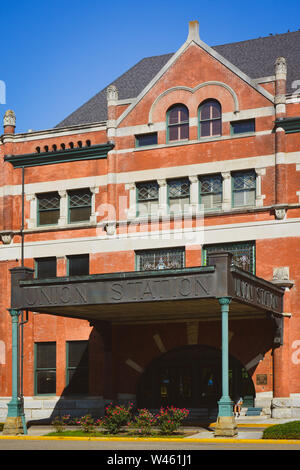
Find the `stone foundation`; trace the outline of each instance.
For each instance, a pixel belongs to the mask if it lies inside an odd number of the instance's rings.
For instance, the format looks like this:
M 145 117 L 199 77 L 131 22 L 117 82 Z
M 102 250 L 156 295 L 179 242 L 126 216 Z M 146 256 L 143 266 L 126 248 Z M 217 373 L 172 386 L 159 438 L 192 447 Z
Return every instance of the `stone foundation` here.
M 272 392 L 259 392 L 261 393 L 257 393 L 254 404 L 254 406 L 258 408 L 262 408 L 262 415 L 269 417 L 271 416 L 271 406 L 272 402 L 273 394 Z
M 21 417 L 7 417 L 3 428 L 3 435 L 17 435 L 24 434 L 24 431 Z
M 231 417 L 218 417 L 217 422 L 215 427 L 214 436 L 217 437 L 233 437 L 237 436 L 238 432 L 237 426 L 234 418 L 233 416 Z
M 271 405 L 271 418 L 300 418 L 300 394 L 291 394 L 290 397 L 284 398 L 273 398 Z
M 54 397 L 24 397 L 24 409 L 26 422 L 33 421 L 40 421 L 44 423 L 50 423 L 56 415 L 57 416 L 69 415 L 72 417 L 81 417 L 87 414 L 91 414 L 95 417 L 103 416 L 106 404 L 103 397 L 88 397 L 76 398 Z M 0 398 L 0 421 L 4 423 L 7 419 L 7 414 L 8 410 L 7 405 L 10 400 L 10 396 L 4 398 Z

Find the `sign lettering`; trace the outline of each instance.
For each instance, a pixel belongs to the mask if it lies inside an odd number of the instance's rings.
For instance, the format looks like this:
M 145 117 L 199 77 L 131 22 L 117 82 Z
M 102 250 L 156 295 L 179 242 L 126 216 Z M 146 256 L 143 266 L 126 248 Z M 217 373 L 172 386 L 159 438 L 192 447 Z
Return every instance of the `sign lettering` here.
M 184 277 L 168 279 L 139 280 L 133 281 L 115 282 L 110 285 L 110 297 L 112 302 L 141 301 L 151 301 L 165 299 L 194 298 L 201 297 L 205 297 L 209 295 L 209 291 L 203 283 L 198 277 L 192 276 L 194 277 Z
M 62 286 L 52 286 L 48 287 L 34 288 L 26 290 L 25 300 L 29 307 L 44 305 L 42 306 L 68 304 L 71 302 L 74 304 L 86 303 L 88 302 L 86 292 L 84 286 L 79 286 L 66 285 Z
M 280 303 L 279 296 L 272 292 L 264 288 L 253 285 L 251 282 L 236 278 L 235 281 L 235 295 L 240 298 L 248 302 L 254 303 L 259 306 L 274 310 L 278 310 Z

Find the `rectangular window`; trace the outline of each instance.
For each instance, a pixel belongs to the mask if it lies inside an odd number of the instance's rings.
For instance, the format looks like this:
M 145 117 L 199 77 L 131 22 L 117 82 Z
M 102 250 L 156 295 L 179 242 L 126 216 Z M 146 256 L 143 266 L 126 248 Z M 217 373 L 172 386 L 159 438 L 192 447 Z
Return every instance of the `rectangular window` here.
M 43 342 L 41 343 L 35 343 L 35 394 L 56 394 L 56 342 Z
M 35 259 L 35 277 L 39 279 L 43 279 L 52 278 L 56 277 L 57 273 L 57 261 L 56 257 L 44 257 L 46 258 L 41 258 Z
M 204 205 L 204 210 L 212 210 L 221 209 L 222 205 L 222 179 L 221 175 L 207 175 L 199 177 L 200 204 Z
M 256 198 L 256 175 L 255 171 L 251 171 L 237 172 L 232 174 L 233 194 L 233 207 L 246 206 L 254 206 Z
M 137 216 L 144 216 L 153 214 L 157 214 L 159 203 L 159 187 L 157 181 L 149 182 L 141 183 L 136 185 L 137 191 Z
M 53 225 L 57 224 L 59 219 L 60 213 L 60 198 L 58 192 L 53 192 L 51 193 L 37 194 L 37 223 L 39 226 L 44 225 Z
M 67 257 L 68 275 L 71 276 L 89 275 L 89 255 L 87 254 L 81 254 L 83 255 L 79 255 L 69 256 Z
M 238 134 L 251 133 L 255 132 L 255 119 L 247 119 L 249 120 L 245 120 L 235 121 L 231 122 L 231 131 L 233 135 Z
M 188 210 L 188 206 L 190 202 L 190 183 L 188 177 L 183 179 L 179 179 L 173 180 L 168 181 L 168 194 L 169 208 L 170 212 L 184 212 L 184 210 Z
M 89 391 L 89 364 L 88 345 L 88 341 L 68 341 L 67 344 L 67 358 L 66 383 L 67 387 L 65 393 L 68 394 L 87 394 Z
M 158 142 L 157 133 L 151 133 L 147 134 L 135 135 L 136 141 L 136 147 L 140 147 L 153 145 L 157 145 Z
M 173 249 L 147 250 L 136 252 L 136 271 L 147 271 L 169 269 L 180 269 L 185 267 L 185 252 L 184 248 L 177 248 Z
M 91 216 L 92 202 L 92 194 L 89 189 L 82 189 L 78 190 L 73 190 L 68 192 L 69 214 L 69 222 L 72 223 L 87 221 L 89 221 Z
M 204 261 L 203 264 L 206 265 L 207 263 L 207 254 L 216 251 L 230 251 L 233 255 L 233 263 L 240 268 L 253 274 L 255 274 L 255 241 L 249 241 L 247 242 L 241 242 L 224 244 L 208 245 L 203 248 Z

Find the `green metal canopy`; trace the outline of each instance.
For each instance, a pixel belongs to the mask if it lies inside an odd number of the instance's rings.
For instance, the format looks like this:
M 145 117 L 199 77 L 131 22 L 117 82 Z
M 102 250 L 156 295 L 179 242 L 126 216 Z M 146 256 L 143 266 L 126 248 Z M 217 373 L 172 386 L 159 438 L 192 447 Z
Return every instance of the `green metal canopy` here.
M 114 148 L 114 143 L 108 142 L 104 144 L 57 150 L 45 152 L 13 155 L 5 155 L 4 161 L 11 163 L 14 168 L 22 168 L 45 165 L 76 161 L 100 159 L 107 157 L 107 153 Z

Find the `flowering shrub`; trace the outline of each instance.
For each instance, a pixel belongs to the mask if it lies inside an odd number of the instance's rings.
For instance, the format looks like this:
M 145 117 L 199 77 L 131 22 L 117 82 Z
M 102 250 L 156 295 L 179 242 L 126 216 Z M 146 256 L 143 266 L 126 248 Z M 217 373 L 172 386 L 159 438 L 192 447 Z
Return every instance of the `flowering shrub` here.
M 67 424 L 69 424 L 70 419 L 70 415 L 67 415 L 63 416 L 56 416 L 52 422 L 52 424 L 55 428 L 56 432 L 63 432 L 64 429 Z
M 123 426 L 129 423 L 131 411 L 133 405 L 132 403 L 128 406 L 122 405 L 118 405 L 114 406 L 112 403 L 106 407 L 106 412 L 105 417 L 101 420 L 99 420 L 98 424 L 105 429 L 109 434 L 115 434 L 119 432 Z
M 153 426 L 154 426 L 156 421 L 155 418 L 151 412 L 150 412 L 146 409 L 140 409 L 139 411 L 138 409 L 138 414 L 136 415 L 131 423 L 127 423 L 134 429 L 137 429 L 140 434 L 143 435 L 147 435 L 151 434 L 151 430 Z
M 95 427 L 95 423 L 94 420 L 91 415 L 86 415 L 82 417 L 76 422 L 81 426 L 81 427 L 84 433 L 90 433 L 94 432 Z
M 161 433 L 166 434 L 172 433 L 178 430 L 183 420 L 188 417 L 189 411 L 186 409 L 175 408 L 172 406 L 165 409 L 161 408 L 159 412 L 156 416 L 156 424 L 159 429 Z

